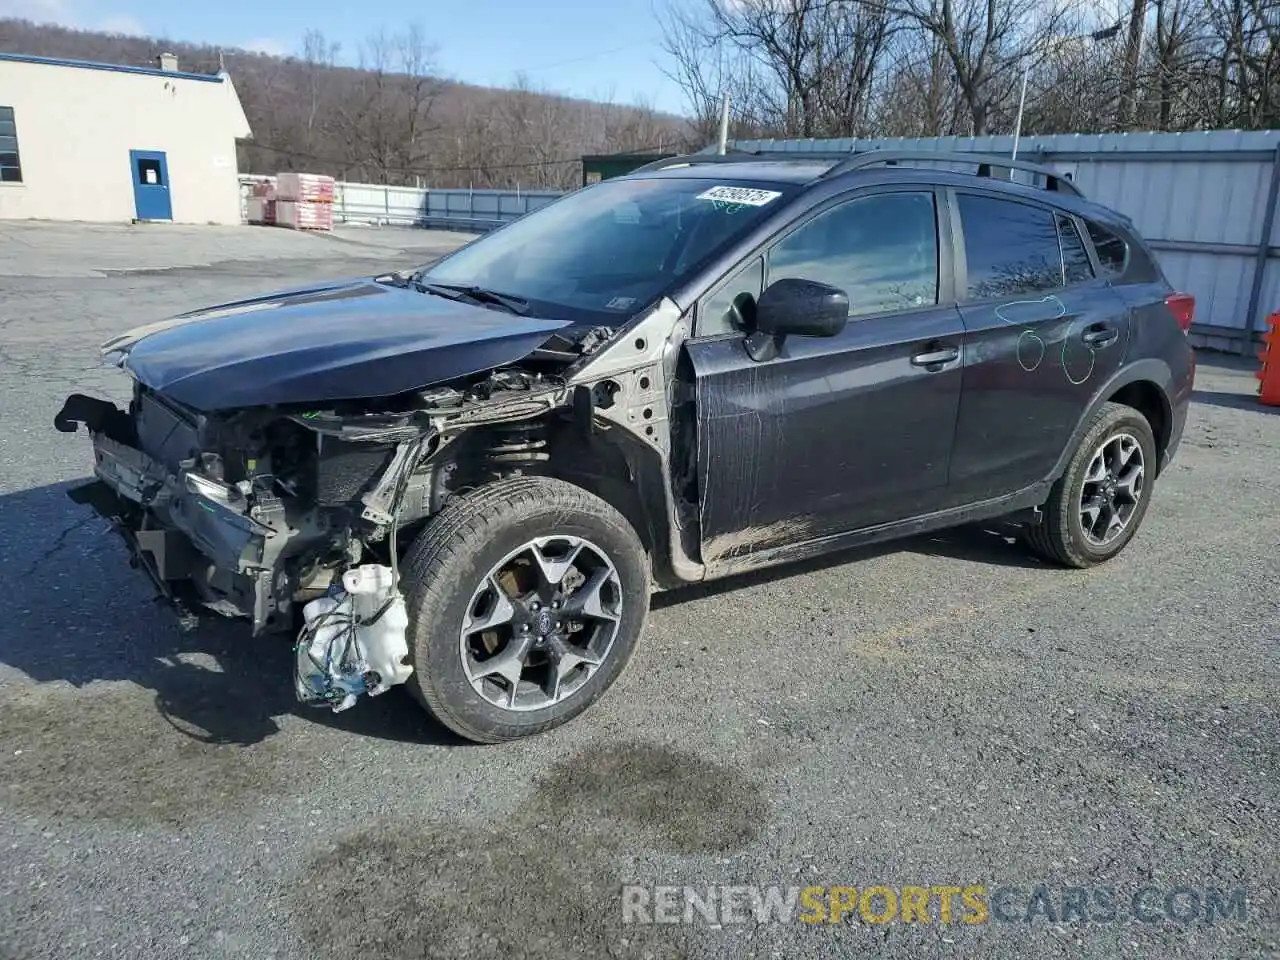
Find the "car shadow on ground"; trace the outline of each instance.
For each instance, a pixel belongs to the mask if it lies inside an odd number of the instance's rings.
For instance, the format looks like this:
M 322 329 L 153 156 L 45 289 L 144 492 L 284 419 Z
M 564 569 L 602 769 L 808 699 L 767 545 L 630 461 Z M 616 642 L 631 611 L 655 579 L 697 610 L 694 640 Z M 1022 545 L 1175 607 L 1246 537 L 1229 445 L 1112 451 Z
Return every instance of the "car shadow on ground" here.
M 0 661 L 39 683 L 63 681 L 79 688 L 96 681 L 129 681 L 154 692 L 156 709 L 175 729 L 205 743 L 251 745 L 279 733 L 281 718 L 292 715 L 345 732 L 396 741 L 458 746 L 465 742 L 429 717 L 405 690 L 393 690 L 341 713 L 298 703 L 294 693 L 292 636 L 250 637 L 246 622 L 204 616 L 195 630 L 183 631 L 171 608 L 159 600 L 143 572 L 129 568 L 127 549 L 107 523 L 65 495 L 78 480 L 0 496 L 0 595 L 8 599 Z M 907 551 L 1008 566 L 1036 566 L 1039 562 L 1006 534 L 978 527 L 968 527 L 835 554 L 675 591 L 655 597 L 656 608 L 723 593 L 896 551 Z
M 1257 396 L 1235 392 L 1201 390 L 1197 389 L 1192 391 L 1192 398 L 1193 402 L 1216 406 L 1274 415 L 1280 415 L 1280 406 L 1269 406 L 1262 403 Z
M 0 496 L 0 595 L 7 600 L 4 626 L 0 628 L 0 662 L 41 683 L 61 681 L 80 687 L 96 681 L 129 681 L 154 692 L 156 709 L 178 730 L 202 742 L 250 745 L 280 732 L 279 720 L 289 715 L 355 734 L 390 740 L 445 745 L 465 743 L 425 714 L 404 690 L 392 690 L 341 713 L 298 703 L 292 687 L 292 636 L 250 637 L 246 622 L 204 616 L 196 630 L 183 631 L 169 606 L 158 600 L 144 573 L 130 568 L 127 549 L 106 521 L 68 499 L 65 492 L 80 480 Z

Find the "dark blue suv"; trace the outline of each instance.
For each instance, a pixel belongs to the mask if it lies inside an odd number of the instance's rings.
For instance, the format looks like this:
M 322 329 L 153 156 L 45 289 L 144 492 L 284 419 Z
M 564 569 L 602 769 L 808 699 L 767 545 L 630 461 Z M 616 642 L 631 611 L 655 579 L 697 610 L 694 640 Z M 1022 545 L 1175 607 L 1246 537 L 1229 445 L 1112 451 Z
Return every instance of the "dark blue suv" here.
M 619 676 L 643 628 L 651 592 L 868 543 L 983 519 L 1011 523 L 1043 558 L 1079 568 L 1110 559 L 1133 538 L 1182 433 L 1193 383 L 1192 298 L 1174 291 L 1130 223 L 1045 167 L 988 156 L 878 152 L 844 157 L 735 155 L 678 157 L 576 192 L 425 267 L 226 304 L 131 331 L 103 348 L 136 382 L 129 410 L 77 394 L 57 417 L 60 430 L 86 423 L 94 437 L 96 480 L 71 492 L 112 520 L 161 592 L 185 610 L 246 617 L 258 633 L 298 627 L 298 695 L 338 709 L 402 681 L 440 721 L 472 740 L 497 741 L 546 730 L 580 713 Z

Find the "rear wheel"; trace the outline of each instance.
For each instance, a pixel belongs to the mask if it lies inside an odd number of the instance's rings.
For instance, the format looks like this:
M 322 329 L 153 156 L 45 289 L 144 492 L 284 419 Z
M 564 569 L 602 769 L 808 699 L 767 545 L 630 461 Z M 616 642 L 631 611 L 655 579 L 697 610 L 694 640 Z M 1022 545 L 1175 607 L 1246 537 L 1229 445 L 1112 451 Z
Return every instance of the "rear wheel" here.
M 1156 447 L 1150 424 L 1137 409 L 1109 402 L 1098 412 L 1061 477 L 1052 487 L 1041 523 L 1024 531 L 1026 543 L 1045 559 L 1082 569 L 1112 558 L 1124 548 L 1136 532 L 1147 510 L 1156 463 Z
M 629 523 L 609 504 L 577 486 L 550 478 L 527 477 L 498 481 L 452 502 L 435 517 L 410 548 L 406 563 L 405 592 L 411 618 L 409 644 L 414 670 L 408 686 L 436 718 L 462 736 L 478 742 L 498 742 L 549 730 L 579 715 L 613 683 L 629 659 L 648 613 L 649 587 L 646 555 Z

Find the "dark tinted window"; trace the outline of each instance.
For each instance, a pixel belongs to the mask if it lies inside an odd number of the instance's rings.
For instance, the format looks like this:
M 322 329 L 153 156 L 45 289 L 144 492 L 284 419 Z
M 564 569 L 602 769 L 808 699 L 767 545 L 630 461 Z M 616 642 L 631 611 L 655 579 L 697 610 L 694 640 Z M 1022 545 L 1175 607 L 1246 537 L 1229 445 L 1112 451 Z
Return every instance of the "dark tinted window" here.
M 1127 257 L 1127 244 L 1121 239 L 1097 224 L 1086 221 L 1086 227 L 1104 273 L 1119 274 L 1123 272 Z
M 0 182 L 22 182 L 21 167 L 19 159 L 17 134 L 13 108 L 6 106 L 0 106 Z
M 1093 270 L 1085 246 L 1073 221 L 1059 213 L 1057 219 L 1064 270 L 1064 280 L 1067 285 L 1087 280 L 1093 278 Z
M 1054 216 L 1050 211 L 1013 201 L 963 194 L 958 199 L 962 222 L 968 273 L 968 299 L 981 299 L 1030 293 L 1061 287 L 1063 282 L 1063 263 Z
M 778 243 L 769 255 L 769 283 L 782 278 L 797 277 L 830 284 L 848 293 L 851 315 L 863 315 L 915 308 L 937 302 L 938 279 L 936 218 L 932 193 L 891 193 L 846 202 L 818 216 Z

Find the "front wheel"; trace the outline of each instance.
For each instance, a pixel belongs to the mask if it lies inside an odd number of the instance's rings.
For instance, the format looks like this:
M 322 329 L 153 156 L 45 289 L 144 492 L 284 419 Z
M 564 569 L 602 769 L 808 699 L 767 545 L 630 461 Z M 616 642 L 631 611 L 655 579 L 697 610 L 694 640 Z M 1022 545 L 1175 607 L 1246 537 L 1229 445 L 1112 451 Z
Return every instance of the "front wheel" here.
M 647 616 L 650 586 L 645 552 L 630 524 L 611 505 L 577 486 L 551 478 L 523 477 L 498 481 L 450 502 L 427 526 L 407 551 L 404 586 L 410 617 L 409 644 L 414 670 L 408 686 L 438 720 L 468 740 L 493 743 L 542 732 L 563 724 L 585 710 L 616 680 L 630 657 Z
M 1024 538 L 1033 551 L 1045 558 L 1068 566 L 1083 568 L 1102 562 L 1118 554 L 1135 534 L 1147 510 L 1156 468 L 1156 445 L 1150 425 L 1140 412 L 1123 404 L 1107 403 L 1100 409 L 1076 449 L 1067 467 L 1051 490 L 1041 524 L 1025 530 Z

